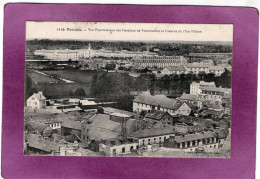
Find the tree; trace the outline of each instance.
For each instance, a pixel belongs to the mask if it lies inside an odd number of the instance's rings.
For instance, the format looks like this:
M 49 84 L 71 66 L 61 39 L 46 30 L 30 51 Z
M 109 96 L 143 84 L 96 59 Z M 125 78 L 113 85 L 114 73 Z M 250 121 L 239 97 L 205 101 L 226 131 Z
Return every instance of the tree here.
M 97 111 L 97 113 L 102 114 L 104 114 L 104 109 L 100 106 L 98 106 Z
M 199 75 L 199 79 L 201 79 L 201 80 L 205 78 L 206 73 L 204 71 L 200 71 L 202 72 L 199 72 L 198 77 Z
M 81 88 L 79 88 L 75 91 L 75 95 L 78 96 L 86 96 L 85 90 Z

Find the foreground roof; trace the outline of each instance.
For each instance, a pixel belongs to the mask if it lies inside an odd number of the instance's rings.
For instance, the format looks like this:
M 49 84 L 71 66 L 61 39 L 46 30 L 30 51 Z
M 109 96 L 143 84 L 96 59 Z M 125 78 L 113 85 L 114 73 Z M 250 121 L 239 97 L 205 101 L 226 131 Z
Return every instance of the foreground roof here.
M 27 139 L 29 147 L 35 148 L 46 152 L 57 151 L 59 151 L 59 145 L 57 143 L 46 140 L 38 135 L 36 134 L 29 134 L 27 137 Z

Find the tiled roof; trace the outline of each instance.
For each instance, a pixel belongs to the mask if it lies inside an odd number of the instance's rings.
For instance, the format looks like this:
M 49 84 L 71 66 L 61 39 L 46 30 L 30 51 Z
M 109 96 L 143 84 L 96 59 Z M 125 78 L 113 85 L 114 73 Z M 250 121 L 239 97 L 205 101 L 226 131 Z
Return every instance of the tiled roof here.
M 164 128 L 149 128 L 151 129 L 147 128 L 142 130 L 139 130 L 135 132 L 132 134 L 131 135 L 132 137 L 137 138 L 142 138 L 151 137 L 164 135 L 173 134 L 175 133 L 174 128 L 173 126 L 167 126 Z
M 143 92 L 137 96 L 133 101 L 145 104 L 153 105 L 158 106 L 165 108 L 172 109 L 176 109 L 176 105 L 177 101 L 173 99 L 168 98 L 164 95 L 152 95 L 148 92 Z
M 209 138 L 216 137 L 212 134 L 215 134 L 212 132 L 203 132 L 201 133 L 189 134 L 182 136 L 175 136 L 175 139 L 174 139 L 177 143 L 191 141 L 204 139 Z
M 30 147 L 34 148 L 47 152 L 55 151 L 59 151 L 59 146 L 58 144 L 54 142 L 48 141 L 45 139 L 44 139 L 38 135 L 36 134 L 29 134 L 27 137 L 28 142 L 29 146 Z
M 77 121 L 70 120 L 68 119 L 64 119 L 63 123 L 62 123 L 61 127 L 69 128 L 79 130 L 81 130 L 81 122 Z

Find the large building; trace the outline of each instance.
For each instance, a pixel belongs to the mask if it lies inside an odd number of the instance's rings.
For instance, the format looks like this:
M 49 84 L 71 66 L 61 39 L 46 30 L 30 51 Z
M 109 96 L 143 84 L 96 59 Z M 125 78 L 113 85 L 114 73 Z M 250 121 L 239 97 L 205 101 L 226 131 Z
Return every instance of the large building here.
M 88 49 L 80 49 L 72 50 L 68 49 L 56 50 L 47 50 L 43 49 L 34 51 L 34 55 L 41 56 L 42 56 L 46 59 L 52 60 L 55 61 L 69 61 L 67 60 L 77 61 L 81 58 L 90 58 L 97 57 L 116 58 L 134 58 L 148 56 L 152 56 L 157 55 L 157 53 L 145 51 L 141 52 L 128 51 L 126 50 L 116 51 L 101 49 L 97 50 L 91 49 L 90 43 Z
M 190 94 L 197 95 L 197 94 L 201 94 L 201 88 L 204 87 L 216 87 L 215 82 L 208 82 L 200 81 L 199 83 L 196 82 L 192 82 L 190 86 Z
M 156 110 L 165 111 L 172 115 L 189 115 L 191 111 L 191 109 L 187 103 L 185 102 L 181 102 L 180 104 L 177 100 L 169 98 L 168 98 L 164 95 L 151 95 L 150 92 L 146 91 L 139 94 L 133 101 L 133 110 L 134 112 L 138 112 L 145 111 L 149 113 L 150 112 L 153 110 Z
M 133 57 L 132 62 L 142 67 L 146 68 L 150 67 L 150 68 L 154 67 L 159 68 L 164 68 L 170 66 L 182 66 L 187 64 L 187 60 L 182 56 L 159 56 L 153 55 L 155 56 L 145 56 L 138 58 L 134 58 Z

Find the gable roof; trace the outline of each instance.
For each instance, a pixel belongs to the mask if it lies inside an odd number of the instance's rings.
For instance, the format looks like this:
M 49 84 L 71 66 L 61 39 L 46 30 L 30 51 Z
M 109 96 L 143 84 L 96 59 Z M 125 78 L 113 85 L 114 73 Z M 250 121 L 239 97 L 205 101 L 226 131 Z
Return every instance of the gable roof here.
M 79 121 L 75 121 L 67 119 L 64 119 L 63 123 L 62 123 L 61 127 L 69 128 L 79 130 L 81 130 L 81 122 Z
M 38 135 L 36 134 L 29 134 L 27 137 L 27 139 L 29 147 L 35 148 L 46 152 L 57 151 L 59 151 L 59 145 L 57 143 L 46 140 Z
M 175 106 L 177 102 L 176 100 L 169 98 L 168 98 L 164 95 L 152 95 L 148 92 L 142 92 L 132 101 L 151 105 L 159 106 L 165 108 L 171 109 L 175 109 Z

